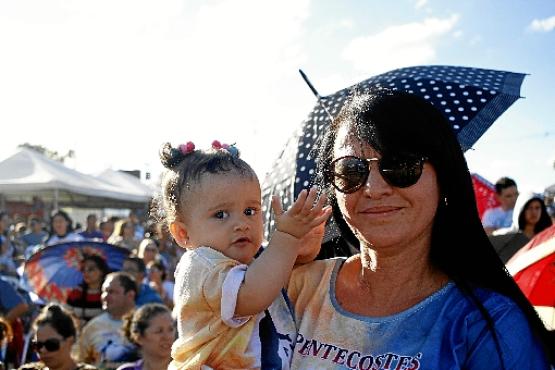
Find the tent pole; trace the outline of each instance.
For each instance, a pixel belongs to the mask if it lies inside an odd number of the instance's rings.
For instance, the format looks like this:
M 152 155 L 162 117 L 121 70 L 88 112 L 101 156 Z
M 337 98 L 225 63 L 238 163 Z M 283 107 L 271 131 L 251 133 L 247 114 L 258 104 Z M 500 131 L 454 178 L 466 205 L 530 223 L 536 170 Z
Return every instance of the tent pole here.
M 59 195 L 59 190 L 56 188 L 54 192 L 54 209 L 58 209 Z

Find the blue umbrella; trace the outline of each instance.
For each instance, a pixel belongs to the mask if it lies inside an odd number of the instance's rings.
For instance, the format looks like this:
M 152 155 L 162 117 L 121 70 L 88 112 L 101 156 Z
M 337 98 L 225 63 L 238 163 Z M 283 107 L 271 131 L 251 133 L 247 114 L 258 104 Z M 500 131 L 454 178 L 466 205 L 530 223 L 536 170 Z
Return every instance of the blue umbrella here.
M 82 241 L 56 244 L 44 247 L 35 252 L 25 263 L 25 274 L 32 290 L 42 298 L 48 301 L 53 300 L 65 302 L 68 293 L 83 281 L 83 276 L 81 270 L 83 257 L 87 255 L 98 255 L 105 259 L 111 271 L 117 271 L 121 269 L 124 260 L 130 253 L 128 249 L 102 242 Z
M 263 184 L 263 209 L 265 213 L 265 236 L 269 236 L 274 227 L 273 215 L 270 210 L 271 194 L 280 194 L 286 208 L 292 204 L 292 200 L 301 190 L 310 186 L 314 177 L 316 168 L 313 155 L 314 145 L 325 131 L 331 119 L 337 115 L 353 91 L 365 92 L 374 89 L 384 88 L 404 91 L 422 97 L 438 108 L 443 113 L 455 132 L 463 150 L 470 149 L 500 115 L 512 105 L 520 97 L 520 90 L 525 74 L 485 69 L 454 66 L 417 66 L 393 70 L 370 78 L 354 85 L 327 96 L 320 96 L 301 70 L 303 77 L 319 100 L 297 133 L 290 138 Z M 333 224 L 326 229 L 325 240 L 336 235 Z

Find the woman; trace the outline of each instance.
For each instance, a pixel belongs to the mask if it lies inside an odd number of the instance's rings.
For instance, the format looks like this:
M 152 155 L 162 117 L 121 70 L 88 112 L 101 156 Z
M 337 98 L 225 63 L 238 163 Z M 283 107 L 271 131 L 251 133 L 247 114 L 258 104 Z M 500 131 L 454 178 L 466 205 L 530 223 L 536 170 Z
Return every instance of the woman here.
M 548 341 L 546 331 L 532 307 L 506 272 L 483 231 L 475 204 L 471 179 L 459 143 L 442 115 L 428 102 L 407 94 L 383 90 L 352 98 L 331 125 L 321 145 L 318 165 L 322 183 L 326 188 L 343 238 L 361 249 L 356 256 L 314 262 L 294 270 L 288 288 L 297 318 L 299 330 L 294 351 L 292 368 L 359 369 L 548 369 Z
M 82 326 L 89 320 L 102 313 L 101 290 L 105 277 L 110 271 L 106 261 L 101 256 L 95 255 L 88 255 L 83 258 L 82 265 L 83 282 L 69 293 L 66 302 L 68 306 L 81 321 Z
M 73 230 L 72 220 L 67 213 L 61 210 L 55 210 L 51 216 L 50 225 L 50 229 L 49 234 L 45 242 L 46 245 L 50 245 L 67 242 L 72 242 L 85 240 L 82 236 L 77 233 L 74 233 Z
M 146 265 L 153 261 L 161 259 L 156 242 L 152 239 L 148 238 L 144 238 L 140 243 L 138 249 L 137 256 L 142 259 Z
M 117 370 L 151 370 L 166 369 L 171 361 L 170 353 L 172 344 L 176 336 L 175 326 L 171 316 L 171 312 L 166 306 L 156 303 L 149 303 L 140 307 L 131 314 L 124 318 L 124 331 L 125 335 L 129 341 L 136 344 L 140 349 L 142 357 L 140 361 L 121 365 Z
M 115 223 L 114 230 L 112 234 L 108 240 L 108 243 L 123 247 L 127 249 L 132 252 L 136 252 L 138 246 L 138 242 L 135 238 L 134 226 L 132 222 L 128 220 L 120 220 Z
M 0 273 L 6 275 L 17 276 L 16 267 L 14 260 L 15 247 L 12 244 L 8 235 L 9 225 L 10 224 L 8 215 L 6 212 L 0 211 Z
M 147 266 L 149 286 L 155 290 L 160 296 L 165 305 L 169 307 L 170 309 L 173 308 L 173 300 L 174 282 L 166 280 L 167 275 L 166 270 L 164 264 L 158 261 L 151 261 Z
M 511 227 L 501 229 L 494 231 L 490 239 L 501 260 L 505 263 L 534 236 L 553 224 L 548 213 L 543 199 L 537 194 L 533 192 L 523 192 L 518 198 L 513 213 L 513 219 Z
M 32 343 L 32 347 L 39 355 L 41 361 L 24 365 L 18 369 L 23 370 L 40 369 L 49 370 L 93 370 L 97 369 L 93 366 L 82 363 L 76 363 L 71 356 L 71 349 L 77 338 L 75 320 L 71 313 L 67 311 L 62 307 L 56 304 L 51 304 L 44 307 L 33 323 L 33 328 L 35 332 L 35 337 Z

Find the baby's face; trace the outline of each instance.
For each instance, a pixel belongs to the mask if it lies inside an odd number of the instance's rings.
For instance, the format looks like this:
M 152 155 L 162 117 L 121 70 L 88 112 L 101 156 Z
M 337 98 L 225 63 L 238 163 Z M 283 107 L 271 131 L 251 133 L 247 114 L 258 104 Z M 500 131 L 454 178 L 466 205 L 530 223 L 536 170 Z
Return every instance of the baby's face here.
M 185 212 L 183 217 L 188 239 L 188 245 L 194 248 L 201 246 L 208 246 L 221 252 L 228 257 L 245 264 L 251 263 L 263 240 L 263 219 L 261 209 L 261 189 L 257 180 L 247 178 L 234 174 L 211 174 L 202 176 L 199 183 L 195 184 L 186 198 L 184 206 Z

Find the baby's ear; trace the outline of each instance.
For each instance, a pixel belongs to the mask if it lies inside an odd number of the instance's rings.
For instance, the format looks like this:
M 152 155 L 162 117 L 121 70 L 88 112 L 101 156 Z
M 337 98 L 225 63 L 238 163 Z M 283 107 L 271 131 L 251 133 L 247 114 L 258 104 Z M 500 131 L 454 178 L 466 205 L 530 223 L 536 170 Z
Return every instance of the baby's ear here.
M 169 229 L 172 236 L 178 245 L 183 248 L 187 248 L 188 240 L 188 235 L 186 227 L 184 223 L 178 221 L 174 221 L 169 225 Z

